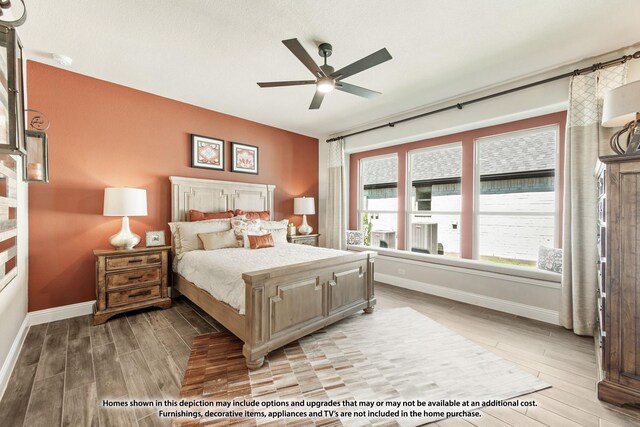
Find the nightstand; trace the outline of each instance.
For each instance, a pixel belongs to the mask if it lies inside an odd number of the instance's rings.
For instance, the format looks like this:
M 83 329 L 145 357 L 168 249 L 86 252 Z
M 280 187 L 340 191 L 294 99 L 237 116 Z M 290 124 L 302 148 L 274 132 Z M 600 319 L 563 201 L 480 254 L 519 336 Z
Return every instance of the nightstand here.
M 144 247 L 127 250 L 93 250 L 96 261 L 96 302 L 94 308 L 94 325 L 104 323 L 111 317 L 117 314 L 151 306 L 166 308 L 171 307 L 171 300 L 168 296 L 168 278 L 169 266 L 168 262 L 170 246 L 160 246 L 156 247 Z
M 300 244 L 314 246 L 319 246 L 319 238 L 320 234 L 310 234 L 308 235 L 296 235 L 290 236 L 288 234 L 287 239 L 289 243 Z

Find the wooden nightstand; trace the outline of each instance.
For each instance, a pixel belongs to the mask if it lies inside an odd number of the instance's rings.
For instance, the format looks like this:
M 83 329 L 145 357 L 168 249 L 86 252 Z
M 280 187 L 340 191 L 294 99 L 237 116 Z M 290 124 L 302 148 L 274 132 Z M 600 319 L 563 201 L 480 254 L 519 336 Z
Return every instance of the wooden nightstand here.
M 94 325 L 100 324 L 105 322 L 111 317 L 117 314 L 137 309 L 154 306 L 168 309 L 171 305 L 171 300 L 168 296 L 168 274 L 169 268 L 168 261 L 170 246 L 160 246 L 156 247 L 143 247 L 130 250 L 93 250 L 96 260 L 96 302 L 94 308 Z
M 291 243 L 307 245 L 314 246 L 319 246 L 319 238 L 320 234 L 311 234 L 307 235 L 299 235 L 287 236 L 287 240 Z

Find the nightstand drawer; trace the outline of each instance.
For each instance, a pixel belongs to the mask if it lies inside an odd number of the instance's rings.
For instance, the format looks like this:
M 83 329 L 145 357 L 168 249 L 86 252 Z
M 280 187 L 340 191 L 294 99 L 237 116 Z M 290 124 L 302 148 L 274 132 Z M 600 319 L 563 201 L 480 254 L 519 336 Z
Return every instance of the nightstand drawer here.
M 316 239 L 314 238 L 299 238 L 294 242 L 297 244 L 308 245 L 312 246 L 316 246 Z
M 106 257 L 106 270 L 117 270 L 137 267 L 155 265 L 160 265 L 162 261 L 162 255 L 161 252 L 151 253 L 136 255 L 112 257 Z
M 161 270 L 160 266 L 155 268 L 129 270 L 124 272 L 107 274 L 106 281 L 107 290 L 113 290 L 131 285 L 148 284 L 152 284 L 159 283 L 161 279 Z
M 160 297 L 160 284 L 155 286 L 152 286 L 107 293 L 107 307 L 112 307 L 129 304 L 131 303 Z

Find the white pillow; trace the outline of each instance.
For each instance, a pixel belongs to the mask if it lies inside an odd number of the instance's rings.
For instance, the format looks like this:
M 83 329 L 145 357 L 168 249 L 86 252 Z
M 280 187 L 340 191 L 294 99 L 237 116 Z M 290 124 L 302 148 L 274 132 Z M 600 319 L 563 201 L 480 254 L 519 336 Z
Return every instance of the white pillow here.
M 264 221 L 264 220 L 260 222 L 260 228 L 264 230 L 276 230 L 285 229 L 286 231 L 288 224 L 289 220 L 287 219 L 283 219 L 285 220 L 275 221 Z
M 231 226 L 233 229 L 238 240 L 242 240 L 243 233 L 246 231 L 260 231 L 260 225 L 261 221 L 259 219 L 245 220 L 241 220 L 233 218 L 230 221 Z
M 268 231 L 272 236 L 272 237 L 274 244 L 287 243 L 288 243 L 287 238 L 287 232 L 286 228 L 282 229 L 276 229 L 268 230 Z
M 243 234 L 243 247 L 247 249 L 250 249 L 250 243 L 248 237 L 250 235 L 259 236 L 269 234 L 268 232 L 261 230 L 251 230 L 247 231 L 243 231 L 242 236 Z
M 205 250 L 213 250 L 227 248 L 239 248 L 238 241 L 236 238 L 234 231 L 230 229 L 230 230 L 218 232 L 206 233 L 199 233 L 198 236 L 202 242 Z
M 202 242 L 199 238 L 198 234 L 226 231 L 231 229 L 231 219 L 213 219 L 209 220 L 192 222 L 179 222 L 169 223 L 169 225 L 174 237 L 175 254 L 179 259 L 185 253 L 192 250 L 204 249 Z

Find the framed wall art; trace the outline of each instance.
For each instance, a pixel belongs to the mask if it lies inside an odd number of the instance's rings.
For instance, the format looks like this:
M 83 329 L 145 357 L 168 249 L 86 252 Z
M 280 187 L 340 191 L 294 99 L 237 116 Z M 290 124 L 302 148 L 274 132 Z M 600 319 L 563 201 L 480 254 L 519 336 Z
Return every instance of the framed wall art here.
M 231 171 L 234 172 L 254 174 L 258 175 L 259 154 L 258 147 L 249 145 L 231 142 L 232 160 Z
M 191 167 L 218 170 L 224 170 L 225 161 L 224 158 L 224 151 L 225 145 L 224 140 L 193 134 L 191 136 L 191 148 L 192 152 L 191 163 Z

